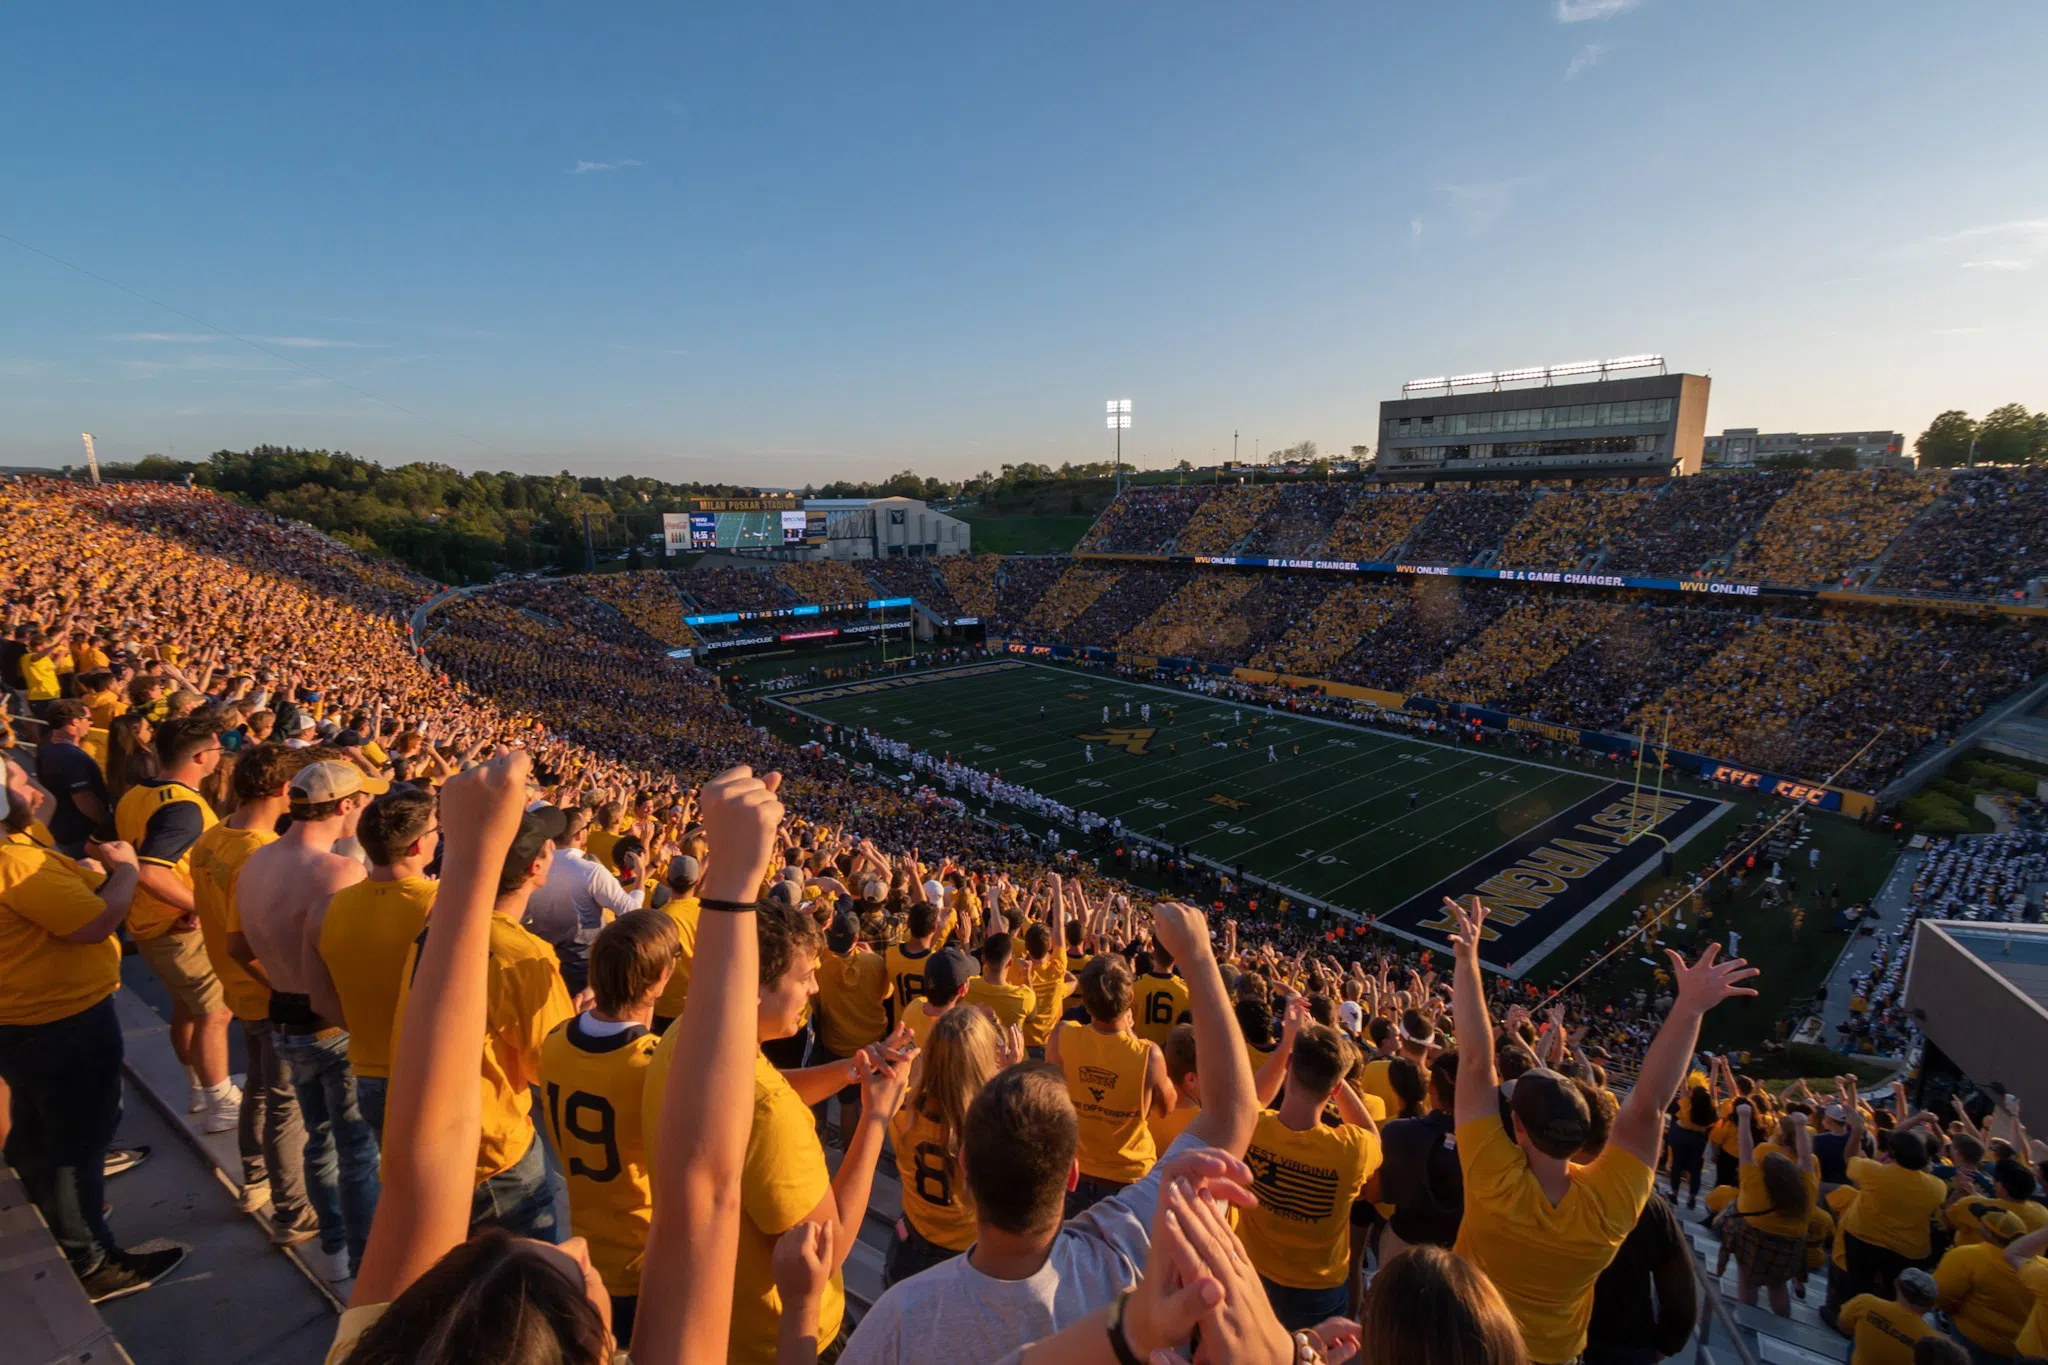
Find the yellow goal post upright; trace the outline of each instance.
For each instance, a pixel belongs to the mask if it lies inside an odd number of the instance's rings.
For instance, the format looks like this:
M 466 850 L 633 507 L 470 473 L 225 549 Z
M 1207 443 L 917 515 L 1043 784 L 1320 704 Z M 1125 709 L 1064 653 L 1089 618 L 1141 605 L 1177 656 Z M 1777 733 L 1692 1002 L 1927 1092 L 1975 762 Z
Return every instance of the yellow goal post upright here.
M 890 631 L 890 608 L 884 605 L 871 609 L 871 617 L 878 626 L 879 644 L 881 660 L 885 665 L 914 658 L 916 650 L 914 606 L 905 606 L 905 648 L 899 651 L 892 651 Z
M 1632 843 L 1643 837 L 1653 838 L 1663 845 L 1667 858 L 1671 851 L 1671 841 L 1665 836 L 1640 825 L 1640 800 L 1643 784 L 1643 767 L 1645 758 L 1654 755 L 1655 781 L 1651 811 L 1661 810 L 1661 798 L 1668 766 L 1668 744 L 1673 712 L 1668 709 L 1663 718 L 1660 740 L 1653 750 L 1648 741 L 1648 716 L 1642 718 L 1637 739 L 1635 771 L 1630 794 L 1630 830 L 1626 843 Z M 1664 911 L 1658 913 L 1660 933 Z

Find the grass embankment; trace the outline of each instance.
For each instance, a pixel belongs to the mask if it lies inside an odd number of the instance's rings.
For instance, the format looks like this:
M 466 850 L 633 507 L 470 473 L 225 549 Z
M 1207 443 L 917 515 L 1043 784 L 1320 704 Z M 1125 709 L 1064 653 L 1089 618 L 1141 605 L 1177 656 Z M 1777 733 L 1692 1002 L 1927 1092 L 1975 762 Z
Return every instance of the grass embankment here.
M 1839 884 L 1841 906 L 1865 902 L 1875 895 L 1896 861 L 1897 847 L 1892 837 L 1838 816 L 1817 812 L 1810 816 L 1813 844 L 1821 853 L 1818 869 L 1809 867 L 1806 848 L 1785 861 L 1784 872 L 1798 883 L 1787 906 L 1767 910 L 1761 905 L 1762 875 L 1769 865 L 1758 849 L 1759 869 L 1745 878 L 1747 885 L 1704 917 L 1697 901 L 1685 905 L 1685 930 L 1667 927 L 1662 944 L 1691 956 L 1711 940 L 1726 942 L 1729 929 L 1737 930 L 1741 955 L 1760 970 L 1755 998 L 1730 1001 L 1707 1018 L 1702 1040 L 1707 1046 L 1754 1045 L 1774 1037 L 1776 1022 L 1798 1001 L 1809 997 L 1832 969 L 1848 939 L 1832 927 L 1834 915 L 1822 907 L 1821 891 Z M 1654 873 L 1609 907 L 1552 955 L 1533 976 L 1540 986 L 1557 986 L 1577 975 L 1588 957 L 1614 935 L 1633 925 L 1637 912 L 1674 884 Z M 1718 864 L 1728 839 L 1754 810 L 1783 813 L 1783 804 L 1755 797 L 1735 797 L 1733 808 L 1676 854 L 1676 883 Z M 1626 995 L 1641 987 L 1657 994 L 1653 965 L 1665 966 L 1664 957 L 1640 939 L 1624 949 L 1597 975 L 1601 994 Z

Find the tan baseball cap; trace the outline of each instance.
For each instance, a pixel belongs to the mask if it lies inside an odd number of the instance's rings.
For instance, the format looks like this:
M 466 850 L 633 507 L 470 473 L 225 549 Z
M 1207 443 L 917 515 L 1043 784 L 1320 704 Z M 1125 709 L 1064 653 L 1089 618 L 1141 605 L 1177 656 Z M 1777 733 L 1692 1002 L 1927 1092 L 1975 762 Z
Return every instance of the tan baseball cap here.
M 390 783 L 387 779 L 369 776 L 353 764 L 337 761 L 322 761 L 307 765 L 292 778 L 289 786 L 290 798 L 308 804 L 319 804 L 340 799 L 360 792 L 376 795 L 389 791 Z

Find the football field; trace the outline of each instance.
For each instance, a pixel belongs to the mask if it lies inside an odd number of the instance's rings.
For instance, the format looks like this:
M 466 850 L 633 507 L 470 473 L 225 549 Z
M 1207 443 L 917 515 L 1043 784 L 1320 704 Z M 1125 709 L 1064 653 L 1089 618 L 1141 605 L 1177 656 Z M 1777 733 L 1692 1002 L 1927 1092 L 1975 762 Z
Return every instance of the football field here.
M 1595 774 L 1512 758 L 1496 746 L 1456 746 L 1023 660 L 998 661 L 808 688 L 767 699 L 800 715 L 875 732 L 1002 777 L 1073 807 L 1121 820 L 1129 831 L 1271 885 L 1298 903 L 1374 919 L 1380 928 L 1436 946 L 1444 944 L 1442 895 L 1479 893 L 1493 910 L 1486 962 L 1518 976 L 1654 867 L 1664 847 L 1680 845 L 1727 808 L 1713 798 L 1667 791 L 1660 796 Z M 988 813 L 1013 820 L 1021 811 L 996 803 Z

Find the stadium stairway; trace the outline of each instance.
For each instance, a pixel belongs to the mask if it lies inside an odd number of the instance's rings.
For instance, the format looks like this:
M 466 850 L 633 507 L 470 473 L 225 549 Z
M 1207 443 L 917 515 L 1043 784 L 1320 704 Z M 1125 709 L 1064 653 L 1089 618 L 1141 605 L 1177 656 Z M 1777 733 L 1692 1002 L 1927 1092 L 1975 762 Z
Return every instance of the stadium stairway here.
M 1737 1272 L 1732 1259 L 1724 1276 L 1714 1274 L 1721 1244 L 1706 1224 L 1707 1211 L 1703 1206 L 1689 1211 L 1682 1203 L 1674 1203 L 1708 1290 L 1717 1293 L 1747 1357 L 1759 1365 L 1822 1365 L 1826 1362 L 1848 1362 L 1852 1343 L 1822 1323 L 1817 1311 L 1825 1295 L 1825 1271 L 1809 1276 L 1806 1299 L 1791 1298 L 1791 1317 L 1781 1319 L 1764 1305 L 1760 1294 L 1758 1307 L 1746 1307 L 1739 1302 Z M 1702 1326 L 1712 1323 L 1709 1306 L 1701 1304 Z M 1725 1331 L 1718 1322 L 1709 1327 L 1709 1341 Z M 1734 1354 L 1717 1357 L 1725 1361 Z

